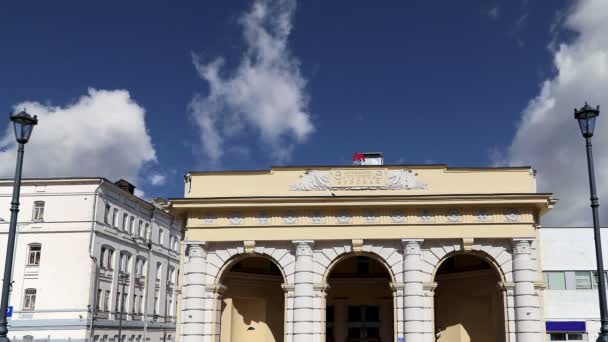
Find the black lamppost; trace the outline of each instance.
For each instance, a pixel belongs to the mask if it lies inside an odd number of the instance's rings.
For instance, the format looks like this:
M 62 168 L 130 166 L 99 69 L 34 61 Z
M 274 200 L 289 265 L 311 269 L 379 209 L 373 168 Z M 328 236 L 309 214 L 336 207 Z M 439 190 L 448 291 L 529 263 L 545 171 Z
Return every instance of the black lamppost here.
M 118 284 L 122 286 L 122 298 L 117 298 L 120 302 L 120 306 L 118 309 L 120 312 L 120 314 L 118 332 L 118 338 L 114 341 L 116 342 L 120 342 L 123 340 L 121 339 L 122 333 L 122 326 L 124 311 L 125 302 L 127 297 L 125 294 L 125 287 L 127 284 L 129 280 L 129 275 L 125 273 L 120 272 L 119 275 L 118 280 Z
M 9 229 L 3 280 L 1 297 L 0 312 L 0 342 L 5 342 L 9 341 L 7 335 L 8 331 L 7 324 L 7 316 L 9 296 L 11 285 L 12 268 L 17 221 L 19 209 L 19 203 L 21 180 L 24 149 L 24 145 L 28 142 L 34 126 L 38 123 L 37 116 L 32 116 L 24 110 L 11 116 L 10 118 L 14 125 L 15 134 L 18 147 L 17 162 L 14 181 L 13 194 L 11 204 L 11 215 Z
M 580 110 L 574 109 L 574 115 L 579 123 L 583 136 L 586 141 L 586 148 L 590 189 L 590 196 L 593 219 L 595 247 L 598 278 L 598 288 L 600 303 L 600 311 L 601 327 L 599 335 L 597 339 L 598 342 L 608 342 L 608 313 L 606 297 L 606 280 L 603 263 L 599 216 L 598 211 L 599 203 L 596 190 L 591 139 L 594 132 L 595 120 L 599 115 L 599 106 L 593 108 L 586 103 Z

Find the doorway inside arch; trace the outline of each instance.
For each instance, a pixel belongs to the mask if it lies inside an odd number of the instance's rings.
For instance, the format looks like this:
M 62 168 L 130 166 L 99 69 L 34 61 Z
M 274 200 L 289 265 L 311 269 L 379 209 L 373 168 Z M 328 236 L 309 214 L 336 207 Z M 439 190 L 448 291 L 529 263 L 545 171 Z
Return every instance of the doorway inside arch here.
M 503 298 L 497 287 L 500 279 L 496 269 L 481 257 L 467 254 L 460 254 L 451 257 L 443 262 L 436 274 L 437 287 L 435 291 L 435 328 L 439 342 L 466 342 L 505 341 L 505 320 Z
M 367 256 L 352 256 L 337 263 L 331 271 L 328 280 L 330 287 L 327 295 L 326 318 L 326 342 L 392 342 L 394 337 L 393 328 L 393 299 L 390 287 L 391 277 L 385 266 L 374 259 Z
M 284 292 L 280 285 L 284 283 L 284 278 L 275 263 L 265 258 L 253 256 L 239 261 L 226 271 L 221 282 L 226 288 L 222 297 L 220 335 L 220 342 L 282 342 L 284 338 Z

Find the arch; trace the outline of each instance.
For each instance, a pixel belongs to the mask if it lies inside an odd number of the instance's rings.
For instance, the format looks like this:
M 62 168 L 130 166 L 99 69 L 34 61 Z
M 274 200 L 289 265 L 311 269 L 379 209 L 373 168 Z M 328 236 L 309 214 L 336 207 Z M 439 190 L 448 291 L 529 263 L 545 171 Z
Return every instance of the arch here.
M 435 279 L 439 270 L 444 263 L 449 259 L 456 256 L 461 255 L 472 255 L 481 259 L 489 264 L 498 276 L 501 282 L 506 282 L 506 277 L 501 266 L 497 262 L 491 255 L 484 251 L 478 250 L 472 250 L 468 251 L 454 251 L 447 254 L 441 259 L 437 262 L 433 271 L 432 275 L 432 279 Z
M 371 258 L 379 263 L 384 266 L 391 279 L 391 282 L 396 283 L 396 278 L 393 269 L 381 256 L 372 252 L 348 252 L 337 256 L 326 268 L 322 279 L 322 283 L 327 283 L 329 277 L 336 265 L 345 260 L 353 257 L 360 256 L 365 256 Z
M 281 267 L 280 263 L 271 256 L 266 254 L 260 253 L 249 253 L 245 254 L 237 254 L 233 256 L 229 259 L 225 261 L 223 265 L 220 269 L 215 278 L 214 285 L 221 285 L 221 281 L 235 264 L 246 259 L 251 258 L 260 257 L 270 261 L 271 262 L 276 265 L 279 270 L 280 271 L 284 281 L 286 282 L 287 276 L 286 278 L 285 270 Z

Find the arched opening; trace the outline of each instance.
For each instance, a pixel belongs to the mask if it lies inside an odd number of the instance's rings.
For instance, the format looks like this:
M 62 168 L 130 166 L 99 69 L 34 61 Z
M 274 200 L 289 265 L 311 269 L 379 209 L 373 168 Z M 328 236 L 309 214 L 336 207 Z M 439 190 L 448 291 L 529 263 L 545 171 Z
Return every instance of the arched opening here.
M 269 259 L 259 256 L 251 256 L 238 261 L 225 271 L 222 277 L 221 284 L 226 287 L 222 297 L 220 335 L 221 342 L 282 342 L 284 338 L 284 292 L 281 286 L 284 282 L 284 278 L 277 265 Z
M 332 269 L 328 278 L 329 289 L 327 295 L 326 318 L 326 342 L 392 342 L 394 337 L 393 300 L 392 291 L 390 287 L 391 277 L 386 267 L 375 259 L 367 256 L 350 256 L 338 262 Z
M 505 328 L 503 299 L 497 287 L 500 277 L 497 271 L 492 265 L 482 258 L 472 254 L 457 254 L 446 259 L 441 265 L 437 271 L 435 279 L 437 286 L 435 293 L 435 328 L 439 342 L 468 342 L 505 341 Z

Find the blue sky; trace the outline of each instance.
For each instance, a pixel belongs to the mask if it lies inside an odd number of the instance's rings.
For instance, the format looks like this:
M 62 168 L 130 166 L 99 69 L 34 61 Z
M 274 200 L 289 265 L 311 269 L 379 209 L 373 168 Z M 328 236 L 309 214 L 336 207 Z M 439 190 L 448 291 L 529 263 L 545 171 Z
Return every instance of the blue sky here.
M 558 159 L 562 169 L 583 151 L 571 110 L 588 100 L 594 104 L 603 104 L 600 90 L 559 101 L 563 65 L 555 61 L 592 37 L 589 44 L 601 53 L 608 44 L 594 35 L 598 28 L 577 22 L 577 18 L 608 13 L 601 1 L 387 1 L 370 3 L 352 1 L 182 1 L 180 4 L 106 1 L 99 4 L 81 1 L 0 3 L 0 109 L 27 105 L 30 112 L 41 111 L 44 118 L 61 111 L 70 123 L 55 124 L 53 131 L 42 132 L 48 145 L 65 146 L 53 153 L 31 152 L 28 176 L 101 175 L 113 178 L 124 176 L 137 183 L 147 196 L 183 195 L 183 176 L 189 169 L 268 169 L 272 164 L 349 164 L 354 151 L 384 151 L 387 163 L 446 163 L 452 166 L 540 164 L 541 190 L 559 192 L 559 184 L 579 170 L 554 172 L 552 164 Z M 530 142 L 526 132 L 539 132 L 527 117 L 546 117 L 540 103 L 548 83 L 557 84 L 547 96 L 562 106 L 554 110 L 566 127 L 563 135 L 550 131 Z M 564 155 L 564 149 L 555 147 L 567 135 L 577 156 Z M 566 189 L 561 194 L 573 199 L 589 197 L 578 190 Z M 7 162 L 13 148 L 6 135 L 2 141 Z M 88 126 L 94 133 L 82 132 L 77 122 L 92 121 Z M 543 146 L 536 155 L 524 148 L 530 144 Z M 601 88 L 608 83 L 605 75 L 595 75 Z M 1 170 L 4 176 L 12 172 L 12 166 Z

